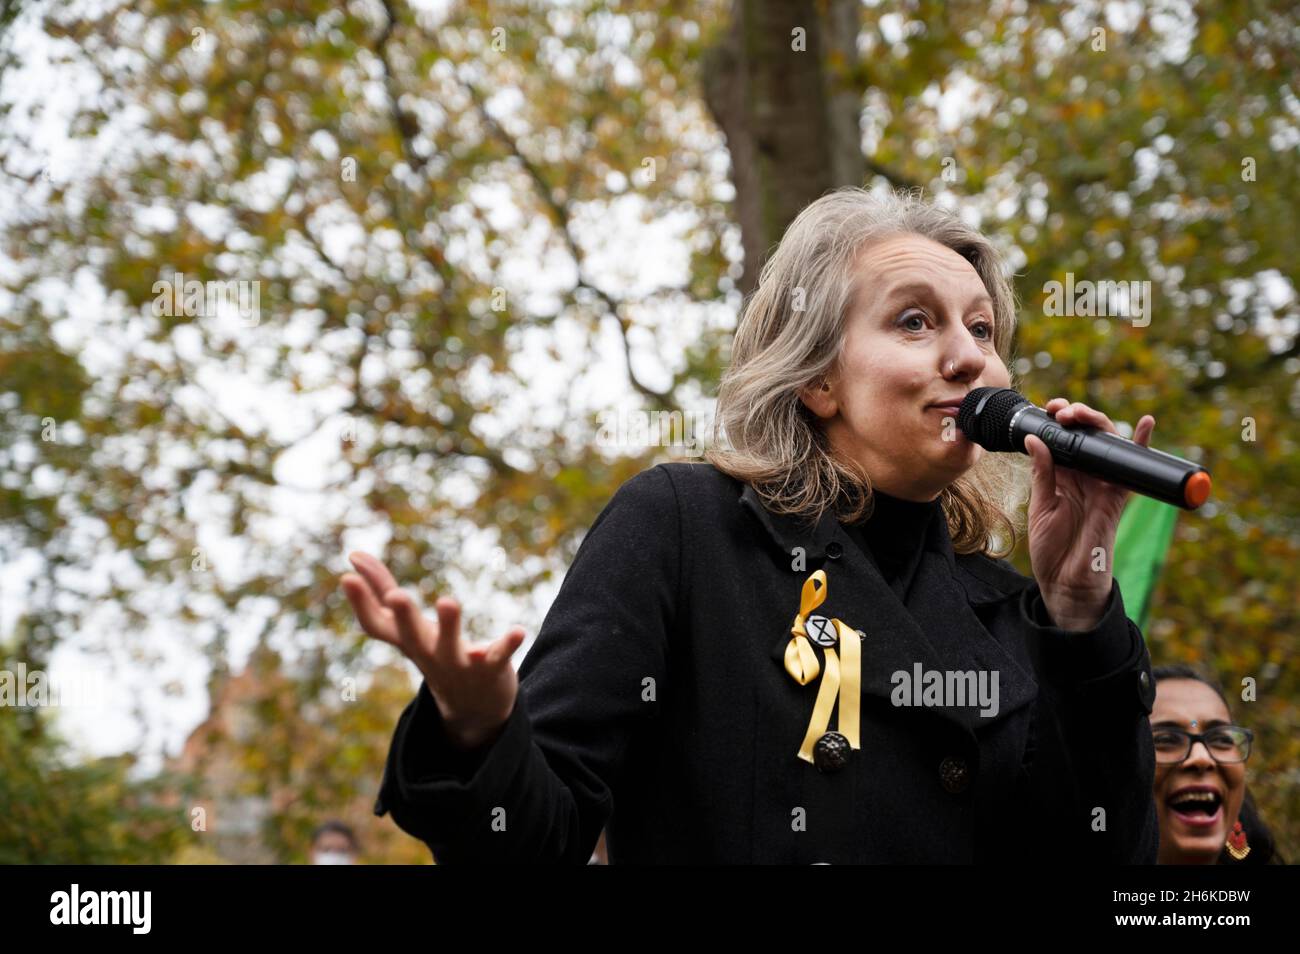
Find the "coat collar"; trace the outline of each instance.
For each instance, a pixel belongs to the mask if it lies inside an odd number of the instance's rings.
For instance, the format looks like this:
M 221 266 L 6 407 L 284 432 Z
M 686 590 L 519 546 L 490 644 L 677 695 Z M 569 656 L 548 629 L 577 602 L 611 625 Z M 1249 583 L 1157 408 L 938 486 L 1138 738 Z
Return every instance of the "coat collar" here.
M 808 518 L 790 514 L 773 513 L 767 509 L 752 485 L 744 483 L 739 503 L 756 516 L 776 545 L 786 554 L 790 554 L 798 547 L 802 547 L 808 561 L 819 561 L 825 558 L 827 544 L 834 539 L 838 521 L 833 513 L 827 512 L 815 524 Z
M 772 548 L 779 548 L 787 567 L 803 547 L 805 571 L 791 574 L 791 620 L 783 620 L 769 654 L 776 665 L 783 666 L 789 626 L 798 608 L 800 587 L 808 574 L 821 567 L 828 571 L 828 596 L 817 614 L 839 619 L 864 633 L 862 693 L 889 701 L 894 691 L 893 675 L 899 671 L 911 672 L 918 663 L 925 671 L 999 671 L 1001 718 L 1036 699 L 1038 685 L 982 623 L 976 608 L 1015 596 L 1029 581 L 1009 567 L 978 556 L 955 556 L 943 514 L 929 521 L 926 545 L 905 606 L 830 511 L 817 521 L 767 511 L 752 486 L 746 484 L 740 495 L 739 504 L 754 514 Z M 990 722 L 970 706 L 963 708 L 934 708 L 939 716 L 973 733 Z
M 765 531 L 770 542 L 789 558 L 801 547 L 808 563 L 820 563 L 826 559 L 828 544 L 838 539 L 841 547 L 851 543 L 835 514 L 829 511 L 814 523 L 806 517 L 769 511 L 752 485 L 743 483 L 738 503 L 754 515 Z M 947 565 L 952 575 L 964 588 L 971 604 L 980 605 L 999 601 L 1016 594 L 1029 582 L 1008 565 L 967 555 L 957 555 L 953 549 L 946 521 L 941 512 L 929 522 L 926 549 L 937 552 Z

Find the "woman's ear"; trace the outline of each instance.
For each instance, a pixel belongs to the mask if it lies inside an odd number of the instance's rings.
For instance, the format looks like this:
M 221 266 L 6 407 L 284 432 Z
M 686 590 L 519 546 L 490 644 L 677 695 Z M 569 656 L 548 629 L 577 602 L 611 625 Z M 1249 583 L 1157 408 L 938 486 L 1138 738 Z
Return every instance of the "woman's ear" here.
M 834 386 L 828 381 L 823 380 L 805 387 L 800 391 L 799 396 L 805 406 L 817 416 L 824 419 L 833 417 L 838 409 Z

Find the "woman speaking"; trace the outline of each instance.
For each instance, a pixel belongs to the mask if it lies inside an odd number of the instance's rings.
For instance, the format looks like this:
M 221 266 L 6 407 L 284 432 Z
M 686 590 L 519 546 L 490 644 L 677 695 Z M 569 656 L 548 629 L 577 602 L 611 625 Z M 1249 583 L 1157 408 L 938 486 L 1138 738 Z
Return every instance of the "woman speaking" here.
M 397 724 L 376 809 L 429 846 L 438 862 L 587 862 L 603 828 L 611 863 L 979 863 L 1044 860 L 1154 863 L 1157 849 L 1150 714 L 1155 690 L 1143 637 L 1126 615 L 1109 567 L 1125 490 L 1054 465 L 1046 446 L 1033 437 L 1027 528 L 1033 580 L 1001 559 L 1015 544 L 1023 473 L 1013 456 L 986 454 L 954 427 L 958 404 L 974 387 L 1012 387 L 1008 366 L 1017 305 L 994 245 L 955 216 L 911 194 L 876 195 L 851 187 L 811 203 L 792 223 L 742 311 L 716 411 L 717 438 L 705 462 L 657 464 L 621 486 L 588 531 L 517 677 L 510 660 L 524 636 L 517 627 L 486 648 L 465 644 L 457 601 L 444 595 L 427 619 L 379 561 L 359 553 L 341 583 L 366 633 L 396 646 L 420 669 L 425 681 Z M 1045 406 L 1061 424 L 1117 429 L 1105 414 L 1059 397 Z M 1136 425 L 1135 441 L 1148 445 L 1155 421 L 1148 415 Z

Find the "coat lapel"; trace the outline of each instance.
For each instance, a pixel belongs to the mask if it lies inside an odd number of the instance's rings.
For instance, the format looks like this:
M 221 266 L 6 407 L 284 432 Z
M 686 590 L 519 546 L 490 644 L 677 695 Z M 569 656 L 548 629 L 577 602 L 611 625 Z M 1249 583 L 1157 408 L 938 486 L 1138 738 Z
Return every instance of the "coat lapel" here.
M 906 671 L 913 679 L 919 663 L 922 672 L 971 671 L 998 672 L 998 710 L 995 716 L 982 716 L 980 705 L 925 707 L 932 713 L 972 732 L 1030 703 L 1037 695 L 1036 682 L 982 624 L 973 606 L 1002 600 L 1018 592 L 1025 580 L 1008 574 L 1004 580 L 959 580 L 950 537 L 941 513 L 930 521 L 925 549 L 905 607 L 871 561 L 845 531 L 833 513 L 827 513 L 815 524 L 794 516 L 768 512 L 751 485 L 745 484 L 739 502 L 758 519 L 771 546 L 780 550 L 788 568 L 802 546 L 807 569 L 791 573 L 788 594 L 781 595 L 789 609 L 789 619 L 780 621 L 769 653 L 774 664 L 784 668 L 784 657 L 803 584 L 808 575 L 820 568 L 827 572 L 827 597 L 813 615 L 839 619 L 866 635 L 862 645 L 862 692 L 864 704 L 873 697 L 892 707 L 897 683 L 893 674 Z M 831 543 L 838 544 L 838 558 L 829 558 Z M 814 645 L 820 661 L 824 663 L 824 649 Z

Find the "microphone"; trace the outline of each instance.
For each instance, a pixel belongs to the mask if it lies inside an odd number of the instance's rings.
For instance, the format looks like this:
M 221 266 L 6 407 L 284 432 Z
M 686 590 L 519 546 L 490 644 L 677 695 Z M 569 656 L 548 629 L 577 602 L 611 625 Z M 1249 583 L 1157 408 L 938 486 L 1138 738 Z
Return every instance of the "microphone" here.
M 1173 455 L 1146 447 L 1096 427 L 1065 427 L 1056 423 L 1053 417 L 1010 388 L 981 387 L 970 391 L 960 406 L 956 424 L 969 439 L 990 451 L 1028 453 L 1024 442 L 1027 435 L 1037 436 L 1048 448 L 1055 463 L 1188 510 L 1195 510 L 1210 496 L 1211 476 L 1203 467 Z

